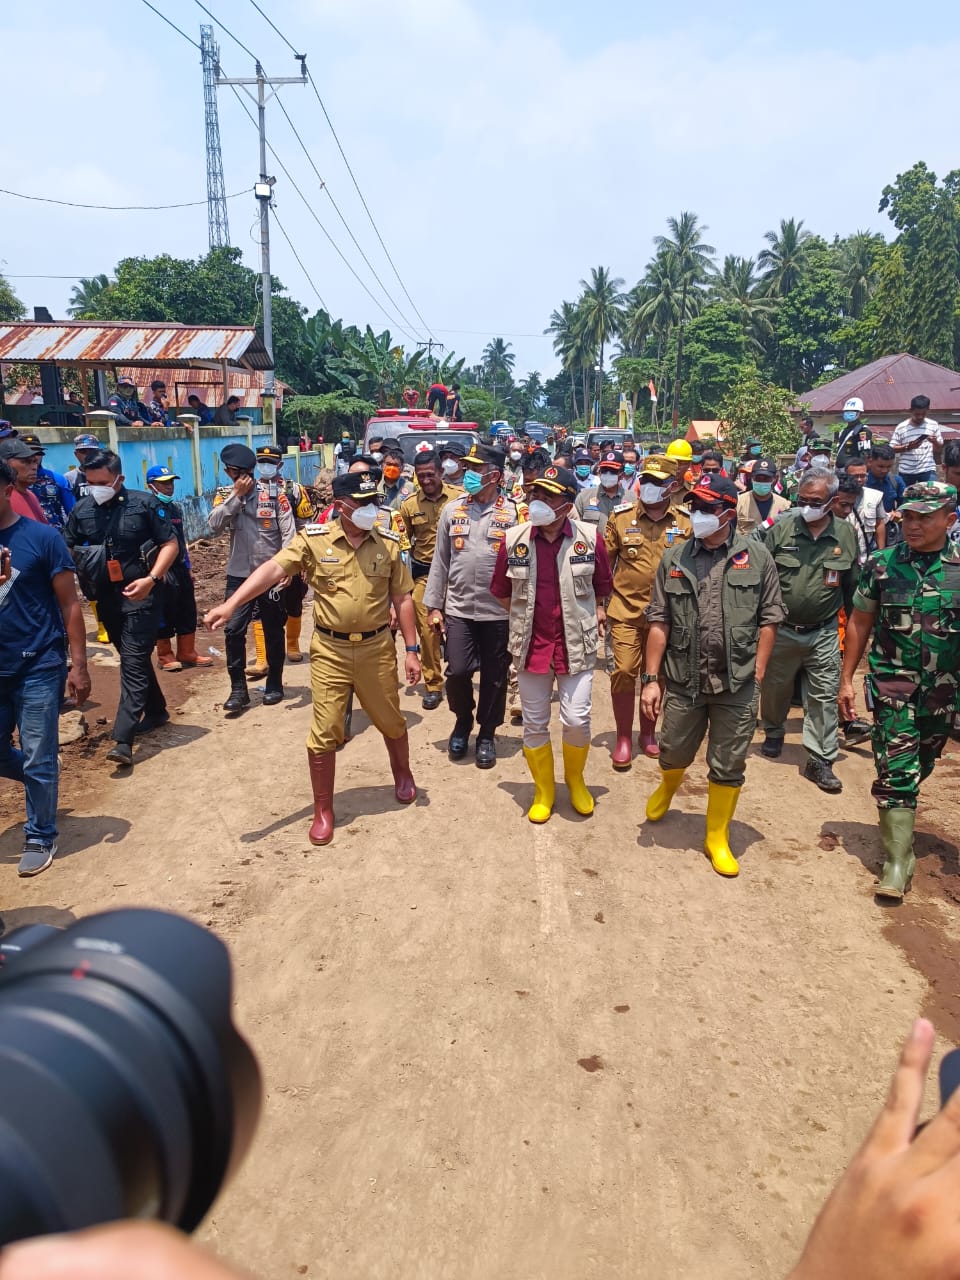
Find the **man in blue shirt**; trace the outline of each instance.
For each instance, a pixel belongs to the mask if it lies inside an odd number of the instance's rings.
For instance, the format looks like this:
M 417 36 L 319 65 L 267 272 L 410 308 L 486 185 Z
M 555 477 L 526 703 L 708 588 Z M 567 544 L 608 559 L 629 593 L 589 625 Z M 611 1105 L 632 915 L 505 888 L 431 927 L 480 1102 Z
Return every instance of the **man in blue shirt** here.
M 18 869 L 20 876 L 37 875 L 48 867 L 56 854 L 58 785 L 58 723 L 64 680 L 79 706 L 89 696 L 91 684 L 87 669 L 84 622 L 75 586 L 73 561 L 61 535 L 48 525 L 19 516 L 10 505 L 15 476 L 7 463 L 0 461 L 0 775 L 24 784 L 26 801 L 25 843 Z M 69 646 L 72 668 L 66 672 L 64 632 Z M 13 728 L 18 730 L 19 748 L 12 747 Z
M 866 488 L 882 492 L 884 510 L 889 514 L 898 508 L 905 489 L 904 481 L 900 476 L 890 474 L 896 458 L 895 452 L 888 443 L 878 442 L 873 445 L 867 460 L 867 476 L 865 484 Z
M 76 496 L 72 487 L 62 474 L 44 468 L 42 461 L 45 451 L 39 437 L 33 432 L 20 433 L 20 439 L 31 448 L 38 457 L 37 480 L 30 487 L 30 491 L 37 497 L 48 523 L 58 530 L 62 530 L 65 525 L 67 516 L 76 502 Z

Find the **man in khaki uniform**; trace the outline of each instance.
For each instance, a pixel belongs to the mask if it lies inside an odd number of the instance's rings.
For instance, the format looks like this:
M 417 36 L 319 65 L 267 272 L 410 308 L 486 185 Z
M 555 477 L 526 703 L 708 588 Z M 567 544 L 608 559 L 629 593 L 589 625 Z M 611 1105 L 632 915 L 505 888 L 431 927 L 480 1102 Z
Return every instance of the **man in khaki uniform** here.
M 841 662 L 837 620 L 840 608 L 850 608 L 858 574 L 857 544 L 854 529 L 830 510 L 839 485 L 835 473 L 813 468 L 804 474 L 799 486 L 799 510 L 780 517 L 771 527 L 760 530 L 759 536 L 775 560 L 787 617 L 779 628 L 762 687 L 761 714 L 765 738 L 761 754 L 773 759 L 781 755 L 795 679 L 799 673 L 803 713 L 803 745 L 809 754 L 803 775 L 827 793 L 840 793 L 843 785 L 831 768 L 838 754 L 838 702 Z
M 664 714 L 660 742 L 661 783 L 647 801 L 646 818 L 653 823 L 665 818 L 674 795 L 706 734 L 709 784 L 704 848 L 718 874 L 736 877 L 740 868 L 729 847 L 729 827 L 744 780 L 746 757 L 756 726 L 758 693 L 784 612 L 775 564 L 764 545 L 735 533 L 737 488 L 728 478 L 703 471 L 689 495 L 692 535 L 665 553 L 656 574 L 651 602 L 646 615 L 650 625 L 642 683 L 641 712 L 654 720 L 663 700 Z M 667 690 L 662 694 L 659 681 L 662 662 Z
M 314 797 L 314 820 L 308 836 L 314 845 L 329 844 L 334 832 L 333 800 L 336 748 L 343 739 L 343 722 L 348 697 L 354 688 L 365 712 L 385 739 L 394 778 L 396 798 L 402 803 L 412 803 L 418 794 L 410 771 L 406 724 L 399 705 L 395 648 L 390 629 L 390 604 L 394 606 L 406 646 L 405 675 L 410 686 L 420 680 L 420 669 L 410 571 L 401 558 L 396 537 L 376 528 L 378 497 L 376 481 L 368 471 L 337 476 L 333 482 L 333 497 L 340 520 L 305 527 L 288 546 L 254 572 L 233 595 L 206 615 L 205 624 L 215 629 L 228 621 L 233 612 L 292 573 L 303 572 L 314 591 L 314 633 L 311 646 L 312 725 L 306 744 Z
M 622 483 L 623 464 L 621 455 L 614 450 L 609 450 L 600 457 L 597 467 L 598 484 L 578 493 L 575 505 L 575 517 L 583 522 L 597 524 L 599 536 L 604 537 L 607 522 L 612 512 L 625 503 L 633 504 L 637 499 L 631 492 L 628 497 Z
M 414 468 L 417 490 L 400 503 L 399 514 L 410 543 L 413 584 L 413 600 L 421 649 L 421 665 L 425 692 L 421 704 L 426 711 L 436 709 L 442 701 L 443 680 L 441 643 L 438 632 L 427 625 L 427 612 L 423 600 L 431 563 L 436 549 L 437 529 L 440 515 L 447 502 L 460 497 L 460 490 L 443 484 L 438 455 L 430 449 L 417 455 L 414 462 Z
M 631 767 L 633 750 L 632 735 L 637 680 L 644 669 L 644 653 L 649 627 L 644 612 L 650 602 L 655 574 L 665 551 L 690 536 L 690 518 L 684 507 L 672 505 L 672 498 L 679 490 L 676 459 L 652 454 L 643 461 L 638 491 L 639 504 L 627 501 L 614 508 L 606 524 L 605 542 L 613 574 L 613 591 L 607 611 L 614 666 L 611 675 L 611 695 L 616 726 L 616 741 L 612 756 L 613 768 L 624 771 Z M 639 748 L 649 757 L 659 756 L 654 723 L 641 714 Z

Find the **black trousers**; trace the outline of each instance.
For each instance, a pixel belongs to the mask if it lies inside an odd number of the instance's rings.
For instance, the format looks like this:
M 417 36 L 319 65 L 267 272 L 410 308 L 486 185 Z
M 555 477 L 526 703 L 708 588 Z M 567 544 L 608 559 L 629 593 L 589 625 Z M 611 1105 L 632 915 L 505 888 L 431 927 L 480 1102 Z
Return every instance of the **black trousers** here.
M 303 602 L 308 590 L 306 582 L 302 575 L 294 575 L 287 587 L 283 590 L 281 598 L 286 617 L 292 617 L 297 618 L 302 617 L 303 607 Z
M 132 745 L 135 729 L 142 717 L 162 714 L 166 709 L 166 702 L 157 680 L 152 660 L 160 622 L 160 600 L 152 595 L 142 602 L 125 601 L 117 592 L 97 600 L 98 614 L 106 629 L 111 642 L 120 654 L 120 697 L 112 735 L 116 742 Z
M 447 615 L 446 620 L 446 692 L 448 704 L 460 725 L 472 723 L 474 716 L 473 674 L 479 670 L 480 675 L 476 714 L 480 736 L 491 736 L 504 721 L 510 661 L 508 649 L 509 621 L 475 621 Z
M 160 596 L 161 612 L 161 623 L 158 633 L 158 638 L 169 639 L 175 636 L 196 634 L 198 618 L 194 586 L 188 569 L 178 560 L 170 573 L 174 584 L 171 588 L 165 585 Z
M 432 391 L 428 393 L 427 406 L 428 410 L 435 411 L 440 416 L 444 416 L 446 412 L 447 401 L 447 397 L 439 391 Z
M 246 633 L 255 609 L 263 628 L 268 668 L 267 689 L 280 688 L 285 657 L 285 628 L 286 614 L 282 602 L 283 594 L 278 587 L 271 590 L 240 606 L 224 626 L 227 668 L 232 687 L 246 687 Z M 227 575 L 225 598 L 233 594 L 246 579 Z

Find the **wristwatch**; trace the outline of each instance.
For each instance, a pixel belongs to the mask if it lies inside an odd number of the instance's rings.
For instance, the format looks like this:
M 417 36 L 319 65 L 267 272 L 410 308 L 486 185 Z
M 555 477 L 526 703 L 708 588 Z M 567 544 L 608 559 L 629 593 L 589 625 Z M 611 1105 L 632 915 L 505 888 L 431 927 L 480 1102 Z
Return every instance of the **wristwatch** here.
M 148 575 L 153 582 L 158 585 L 162 582 L 161 578 L 152 573 L 148 574 Z
M 414 653 L 419 654 L 420 650 L 419 644 L 415 645 L 406 645 L 405 648 L 407 653 Z
M 650 673 L 642 673 L 640 677 L 640 682 L 641 686 L 657 682 L 659 679 L 659 675 Z

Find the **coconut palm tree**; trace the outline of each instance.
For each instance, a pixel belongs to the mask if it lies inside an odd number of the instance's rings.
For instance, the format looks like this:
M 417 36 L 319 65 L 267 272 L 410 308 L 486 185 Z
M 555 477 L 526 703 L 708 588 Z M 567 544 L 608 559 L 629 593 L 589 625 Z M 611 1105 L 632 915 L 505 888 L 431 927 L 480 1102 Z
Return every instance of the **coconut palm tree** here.
M 550 322 L 544 333 L 554 335 L 553 348 L 561 362 L 561 366 L 570 378 L 573 414 L 574 419 L 579 419 L 575 372 L 581 366 L 578 362 L 582 344 L 579 332 L 576 305 L 564 300 L 559 309 L 551 313 Z
M 598 352 L 598 369 L 595 393 L 598 415 L 595 425 L 599 426 L 599 410 L 603 376 L 605 345 L 618 334 L 623 320 L 626 297 L 622 290 L 624 279 L 610 276 L 609 268 L 601 267 L 591 268 L 591 281 L 580 280 L 580 286 L 583 291 L 577 307 L 579 328 L 584 344 Z
M 106 274 L 102 273 L 90 278 L 81 278 L 77 284 L 73 286 L 67 310 L 72 317 L 80 319 L 91 319 L 97 317 L 98 306 L 103 294 L 110 287 L 111 282 Z
M 689 292 L 698 290 L 714 273 L 713 255 L 716 249 L 702 241 L 702 234 L 709 229 L 700 223 L 696 213 L 683 211 L 678 219 L 671 217 L 667 219 L 669 235 L 655 237 L 654 243 L 658 253 L 674 260 L 679 273 L 681 290 L 676 372 L 674 383 L 672 408 L 674 427 L 678 423 L 683 346 L 683 328 L 687 314 L 687 299 Z
M 501 338 L 497 337 L 489 342 L 484 349 L 482 355 L 483 363 L 487 376 L 493 380 L 498 380 L 501 376 L 506 382 L 511 379 L 516 357 L 511 348 L 512 344 L 506 342 Z
M 867 303 L 875 290 L 877 279 L 877 255 L 884 242 L 881 235 L 864 231 L 857 231 L 840 244 L 838 269 L 842 283 L 848 295 L 849 314 L 855 318 L 860 318 Z
M 737 309 L 743 330 L 753 346 L 761 352 L 773 331 L 772 320 L 775 312 L 776 300 L 764 295 L 762 288 L 762 282 L 757 273 L 754 259 L 727 254 L 721 271 L 714 281 L 713 292 L 718 299 L 729 304 Z
M 803 228 L 803 220 L 781 219 L 779 233 L 771 230 L 764 234 L 769 246 L 761 251 L 758 258 L 758 264 L 763 271 L 763 279 L 767 290 L 775 296 L 784 297 L 797 285 L 806 265 L 811 232 Z

